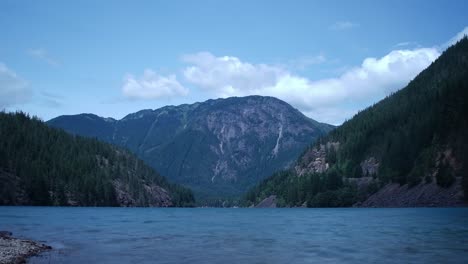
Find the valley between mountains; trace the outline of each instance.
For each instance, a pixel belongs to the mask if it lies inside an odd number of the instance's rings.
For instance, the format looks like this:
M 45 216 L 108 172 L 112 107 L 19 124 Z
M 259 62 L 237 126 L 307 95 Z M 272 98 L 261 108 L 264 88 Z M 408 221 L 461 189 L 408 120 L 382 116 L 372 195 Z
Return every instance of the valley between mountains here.
M 99 117 L 91 114 L 83 114 L 71 116 L 61 116 L 46 122 L 50 126 L 63 129 L 73 134 L 94 138 L 123 147 L 127 148 L 152 167 L 171 181 L 192 188 L 197 198 L 212 200 L 237 198 L 250 188 L 276 171 L 285 169 L 293 165 L 299 155 L 309 144 L 330 131 L 333 126 L 312 120 L 285 102 L 272 97 L 250 96 L 212 100 L 188 105 L 168 106 L 154 110 L 144 110 L 128 115 L 120 120 Z
M 143 110 L 130 114 L 119 120 L 88 114 L 61 116 L 45 122 L 21 113 L 1 113 L 0 176 L 4 183 L 0 191 L 0 204 L 111 206 L 200 206 L 331 207 L 364 206 L 369 207 L 446 206 L 465 206 L 468 189 L 468 107 L 468 39 L 465 37 L 447 50 L 404 88 L 362 111 L 338 127 L 318 122 L 306 116 L 285 102 L 272 97 L 257 96 L 235 97 L 182 105 Z

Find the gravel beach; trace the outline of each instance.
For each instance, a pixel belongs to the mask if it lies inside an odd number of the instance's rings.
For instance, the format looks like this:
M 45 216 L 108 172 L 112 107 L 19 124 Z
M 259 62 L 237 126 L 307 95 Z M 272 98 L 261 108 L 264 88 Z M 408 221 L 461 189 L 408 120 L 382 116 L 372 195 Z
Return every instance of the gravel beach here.
M 29 240 L 24 239 L 20 239 L 12 237 L 12 233 L 7 231 L 0 231 L 0 264 L 21 263 L 26 263 L 27 258 L 36 255 L 40 253 L 51 249 L 51 247 L 44 244 Z

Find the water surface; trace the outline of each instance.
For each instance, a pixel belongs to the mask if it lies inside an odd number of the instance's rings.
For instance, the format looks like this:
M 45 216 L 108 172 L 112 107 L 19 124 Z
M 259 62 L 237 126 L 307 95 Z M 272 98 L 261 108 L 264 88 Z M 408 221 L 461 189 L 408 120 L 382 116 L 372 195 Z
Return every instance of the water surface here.
M 463 208 L 349 209 L 237 209 L 203 208 L 184 209 L 180 208 L 90 208 L 36 207 L 0 207 L 0 230 L 11 230 L 15 235 L 42 241 L 54 247 L 53 251 L 32 259 L 31 263 L 221 263 L 405 263 L 468 263 L 468 208 Z

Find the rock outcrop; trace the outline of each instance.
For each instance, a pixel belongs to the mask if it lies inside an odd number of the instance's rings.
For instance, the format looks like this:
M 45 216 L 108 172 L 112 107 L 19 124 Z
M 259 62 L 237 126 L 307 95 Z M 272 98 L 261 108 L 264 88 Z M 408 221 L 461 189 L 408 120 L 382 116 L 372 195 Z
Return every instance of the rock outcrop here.
M 379 166 L 379 162 L 373 157 L 371 157 L 361 162 L 360 164 L 362 172 L 362 175 L 369 176 L 377 175 L 378 170 Z
M 255 206 L 255 208 L 276 208 L 277 199 L 276 195 L 270 195 L 270 196 L 261 201 L 260 203 Z
M 174 205 L 168 191 L 160 186 L 153 184 L 149 185 L 145 183 L 142 183 L 144 187 L 145 196 L 149 197 L 148 202 L 145 206 L 154 207 L 170 207 Z M 126 207 L 130 207 L 141 206 L 141 204 L 136 201 L 136 197 L 132 196 L 129 190 L 129 186 L 121 183 L 122 182 L 116 179 L 113 183 L 116 192 L 117 200 L 119 206 Z
M 339 147 L 339 142 L 328 142 L 325 144 L 321 144 L 317 146 L 314 146 L 306 151 L 301 158 L 299 163 L 295 167 L 295 172 L 300 176 L 306 173 L 322 173 L 327 171 L 330 165 L 327 159 L 327 153 L 334 152 L 338 151 Z

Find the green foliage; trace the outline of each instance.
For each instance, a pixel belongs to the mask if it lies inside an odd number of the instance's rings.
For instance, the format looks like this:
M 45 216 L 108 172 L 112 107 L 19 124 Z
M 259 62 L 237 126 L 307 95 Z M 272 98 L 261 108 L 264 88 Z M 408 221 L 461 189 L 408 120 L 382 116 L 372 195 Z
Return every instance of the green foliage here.
M 326 159 L 330 165 L 332 165 L 336 163 L 337 161 L 337 154 L 335 149 L 333 146 L 329 148 L 328 147 Z
M 461 174 L 463 175 L 462 182 L 462 186 L 465 191 L 464 193 L 464 197 L 467 202 L 468 200 L 468 175 L 468 165 L 466 164 L 462 167 Z
M 335 190 L 340 188 L 343 184 L 342 176 L 340 175 L 338 170 L 334 167 L 332 167 L 325 173 L 326 189 L 329 190 Z
M 422 181 L 422 177 L 425 173 L 425 168 L 420 165 L 421 164 L 416 164 L 411 171 L 407 177 L 407 180 L 409 187 L 413 187 L 417 185 Z
M 345 187 L 347 188 L 342 188 L 338 190 L 333 191 L 329 190 L 324 192 L 319 193 L 312 198 L 308 203 L 308 207 L 348 207 L 352 205 L 357 202 L 357 195 L 356 190 L 350 187 Z
M 63 131 L 49 127 L 37 118 L 31 118 L 27 115 L 22 113 L 11 114 L 1 112 L 0 117 L 0 178 L 4 184 L 4 188 L 0 188 L 0 204 L 66 205 L 73 204 L 84 206 L 118 206 L 116 190 L 114 186 L 117 182 L 125 187 L 137 206 L 146 206 L 151 204 L 151 198 L 145 190 L 145 185 L 150 186 L 157 185 L 165 189 L 172 195 L 172 199 L 175 206 L 184 206 L 193 204 L 194 200 L 191 191 L 180 186 L 168 183 L 165 178 L 161 176 L 127 151 L 93 139 L 70 135 Z
M 250 190 L 244 197 L 244 206 L 258 203 L 267 197 L 273 194 L 277 195 L 277 205 L 280 207 L 288 206 L 289 207 L 296 207 L 306 205 L 315 207 L 318 205 L 325 207 L 350 206 L 357 201 L 357 190 L 344 184 L 342 178 L 336 168 L 332 168 L 325 174 L 308 174 L 298 177 L 291 171 L 282 171 L 275 174 L 270 178 L 265 180 L 256 187 Z M 340 198 L 335 203 L 327 202 L 330 197 Z
M 429 172 L 434 161 L 434 154 L 444 147 L 455 148 L 466 142 L 465 138 L 468 131 L 467 126 L 468 77 L 468 40 L 465 38 L 445 52 L 441 57 L 412 81 L 406 88 L 395 93 L 378 103 L 361 112 L 325 137 L 324 141 L 340 141 L 340 148 L 337 163 L 345 167 L 345 174 L 351 173 L 349 169 L 368 156 L 377 156 L 381 161 L 379 173 L 381 180 L 413 185 L 417 184 Z M 468 153 L 466 149 L 459 151 L 457 156 L 460 160 Z M 354 169 L 351 175 L 358 176 L 358 170 Z
M 367 194 L 371 194 L 384 184 L 390 182 L 415 186 L 424 179 L 427 183 L 431 181 L 431 173 L 435 170 L 434 165 L 439 154 L 447 150 L 452 150 L 453 158 L 461 165 L 462 171 L 456 171 L 445 162 L 440 165 L 436 179 L 440 186 L 447 187 L 454 183 L 456 174 L 462 176 L 462 184 L 466 197 L 468 197 L 468 141 L 466 137 L 468 133 L 468 40 L 466 36 L 455 45 L 449 48 L 429 67 L 422 72 L 403 89 L 362 111 L 326 136 L 319 139 L 315 144 L 310 146 L 298 160 L 297 166 L 307 170 L 311 155 L 306 155 L 313 147 L 330 142 L 339 142 L 339 147 L 335 154 L 329 149 L 326 158 L 331 166 L 327 173 L 316 175 L 299 177 L 291 171 L 288 175 L 276 174 L 253 189 L 246 200 L 253 202 L 266 195 L 275 194 L 285 198 L 286 203 L 291 206 L 296 206 L 307 200 L 309 206 L 345 206 L 340 192 L 349 187 L 338 180 L 349 177 L 358 178 L 364 176 L 359 163 L 370 157 L 375 157 L 379 162 L 379 172 L 374 176 L 376 184 L 368 186 Z M 318 190 L 309 188 L 306 179 L 319 179 Z M 301 190 L 301 186 L 306 186 L 304 194 Z M 344 199 L 350 202 L 354 199 Z
M 440 165 L 437 172 L 436 177 L 437 184 L 445 188 L 447 188 L 451 186 L 455 181 L 455 176 L 454 178 L 453 172 L 451 168 L 447 163 L 448 162 L 443 161 Z

